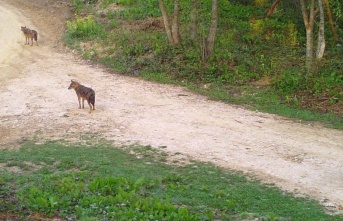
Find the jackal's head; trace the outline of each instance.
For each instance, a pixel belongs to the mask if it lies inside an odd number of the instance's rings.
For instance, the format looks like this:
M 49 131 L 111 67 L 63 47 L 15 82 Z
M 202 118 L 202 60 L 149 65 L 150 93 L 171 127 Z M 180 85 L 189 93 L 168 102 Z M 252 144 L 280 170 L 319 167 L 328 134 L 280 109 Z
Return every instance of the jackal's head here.
M 69 90 L 72 89 L 78 88 L 80 85 L 80 83 L 76 82 L 78 81 L 72 80 L 71 81 L 69 88 L 68 87 Z

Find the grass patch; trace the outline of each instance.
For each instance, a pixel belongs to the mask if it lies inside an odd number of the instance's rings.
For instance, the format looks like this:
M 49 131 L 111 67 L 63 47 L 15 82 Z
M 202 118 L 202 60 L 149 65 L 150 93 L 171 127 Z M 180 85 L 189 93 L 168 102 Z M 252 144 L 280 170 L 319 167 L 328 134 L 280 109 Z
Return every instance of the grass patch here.
M 86 16 L 88 17 L 80 18 L 76 18 L 76 20 L 72 22 L 68 21 L 67 24 L 68 28 L 66 34 L 68 38 L 76 38 L 82 40 L 89 40 L 94 39 L 98 37 L 104 37 L 105 33 L 100 23 L 96 22 L 91 16 Z
M 57 214 L 70 220 L 248 220 L 257 218 L 264 220 L 342 220 L 343 216 L 332 216 L 325 213 L 323 208 L 316 202 L 305 198 L 295 197 L 272 186 L 264 185 L 255 180 L 247 178 L 240 173 L 222 169 L 210 164 L 201 163 L 194 161 L 183 166 L 171 165 L 168 161 L 168 154 L 158 151 L 148 146 L 139 146 L 124 148 L 116 148 L 106 144 L 101 144 L 85 147 L 50 142 L 45 144 L 26 143 L 18 151 L 0 150 L 0 165 L 5 165 L 0 168 L 0 214 L 20 214 L 23 218 L 33 214 L 42 214 L 47 217 Z M 11 171 L 12 165 L 22 169 Z

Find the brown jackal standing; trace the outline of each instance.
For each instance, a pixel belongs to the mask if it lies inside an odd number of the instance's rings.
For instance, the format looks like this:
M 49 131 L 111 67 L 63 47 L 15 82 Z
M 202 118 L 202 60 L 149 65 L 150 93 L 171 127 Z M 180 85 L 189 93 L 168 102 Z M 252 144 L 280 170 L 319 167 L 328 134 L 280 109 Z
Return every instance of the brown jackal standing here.
M 82 99 L 82 108 L 84 108 L 84 100 L 88 100 L 87 101 L 90 107 L 90 109 L 89 113 L 91 113 L 92 109 L 95 110 L 95 93 L 93 89 L 86 87 L 82 85 L 76 81 L 75 80 L 71 80 L 71 83 L 68 89 L 74 89 L 77 95 L 79 104 L 79 110 L 81 107 L 81 97 Z
M 31 30 L 28 28 L 21 26 L 21 30 L 24 34 L 26 39 L 25 45 L 28 44 L 29 46 L 29 42 L 31 38 L 31 47 L 33 44 L 33 38 L 36 42 L 36 43 L 38 47 L 38 35 L 37 31 L 33 30 Z

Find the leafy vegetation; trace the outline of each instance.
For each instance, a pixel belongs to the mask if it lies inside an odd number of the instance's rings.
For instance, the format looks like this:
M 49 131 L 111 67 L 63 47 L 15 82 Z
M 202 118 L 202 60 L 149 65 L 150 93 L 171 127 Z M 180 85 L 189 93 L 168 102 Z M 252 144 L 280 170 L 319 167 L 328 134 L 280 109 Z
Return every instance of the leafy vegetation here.
M 77 38 L 85 40 L 91 40 L 97 37 L 104 35 L 104 31 L 102 27 L 103 26 L 98 25 L 96 21 L 90 16 L 88 16 L 84 18 L 78 18 L 73 22 L 69 22 L 68 20 L 67 25 L 68 29 L 66 35 L 70 38 Z
M 73 5 L 77 16 L 74 21 L 69 21 L 66 39 L 69 46 L 77 48 L 84 57 L 103 63 L 117 72 L 124 74 L 132 74 L 150 80 L 166 83 L 180 84 L 205 94 L 211 94 L 212 98 L 246 105 L 252 108 L 287 116 L 300 117 L 304 115 L 312 115 L 303 119 L 315 119 L 336 128 L 343 128 L 342 116 L 343 104 L 343 61 L 341 57 L 343 50 L 342 45 L 334 42 L 327 24 L 327 48 L 325 58 L 317 66 L 316 72 L 311 73 L 305 72 L 305 31 L 300 9 L 295 6 L 295 1 L 281 1 L 277 12 L 271 17 L 263 17 L 272 1 L 219 1 L 219 22 L 214 55 L 206 62 L 201 60 L 201 51 L 210 21 L 211 2 L 203 0 L 198 2 L 198 33 L 194 41 L 189 36 L 191 6 L 188 1 L 180 0 L 180 28 L 182 35 L 182 44 L 177 46 L 168 44 L 158 3 L 154 0 L 95 0 L 91 1 L 73 0 Z M 341 2 L 334 0 L 331 4 L 338 34 L 342 34 L 343 17 L 339 9 Z M 173 1 L 164 0 L 170 14 L 173 10 Z M 256 102 L 255 94 L 261 95 L 266 103 Z
M 158 151 L 148 146 L 134 146 L 123 149 L 119 149 L 106 144 L 100 143 L 88 146 L 66 145 L 51 142 L 39 145 L 30 142 L 23 145 L 18 151 L 0 150 L 0 220 L 2 212 L 6 212 L 7 216 L 11 214 L 20 214 L 15 218 L 40 216 L 40 220 L 56 215 L 72 220 L 207 220 L 252 220 L 258 218 L 262 220 L 342 220 L 342 216 L 327 215 L 319 204 L 306 198 L 294 197 L 270 185 L 263 185 L 257 181 L 246 177 L 239 173 L 222 169 L 209 164 L 202 164 L 195 161 L 185 162 L 180 155 L 170 156 L 162 151 Z

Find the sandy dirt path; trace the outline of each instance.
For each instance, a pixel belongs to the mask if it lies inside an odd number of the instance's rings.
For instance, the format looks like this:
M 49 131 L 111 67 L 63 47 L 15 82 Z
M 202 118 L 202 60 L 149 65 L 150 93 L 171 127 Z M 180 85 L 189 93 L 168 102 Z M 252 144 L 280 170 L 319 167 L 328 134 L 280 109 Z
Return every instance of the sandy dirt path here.
M 64 139 L 77 142 L 85 135 L 94 135 L 105 138 L 121 145 L 137 143 L 157 147 L 163 147 L 169 153 L 182 153 L 185 157 L 190 157 L 203 161 L 212 162 L 220 166 L 250 173 L 266 182 L 275 184 L 285 190 L 294 192 L 301 195 L 308 195 L 320 201 L 328 207 L 337 211 L 343 204 L 343 132 L 314 125 L 303 125 L 277 116 L 246 110 L 242 108 L 208 100 L 202 96 L 196 95 L 180 87 L 156 84 L 114 74 L 81 60 L 63 48 L 60 38 L 64 27 L 64 20 L 67 16 L 65 1 L 45 1 L 47 5 L 15 0 L 0 0 L 0 39 L 1 43 L 0 66 L 0 148 L 16 148 L 23 140 L 34 139 L 38 141 Z M 88 114 L 88 109 L 78 109 L 76 96 L 74 91 L 67 90 L 71 79 L 77 79 L 85 85 L 90 86 L 96 91 L 96 109 L 92 114 Z M 38 30 L 40 46 L 27 46 L 20 30 L 22 25 Z

